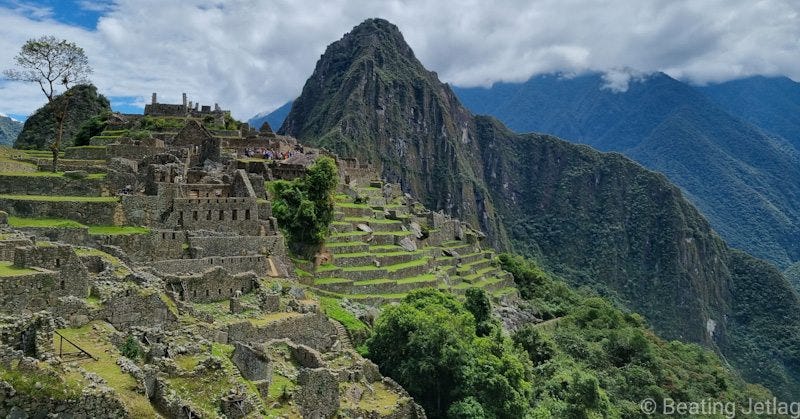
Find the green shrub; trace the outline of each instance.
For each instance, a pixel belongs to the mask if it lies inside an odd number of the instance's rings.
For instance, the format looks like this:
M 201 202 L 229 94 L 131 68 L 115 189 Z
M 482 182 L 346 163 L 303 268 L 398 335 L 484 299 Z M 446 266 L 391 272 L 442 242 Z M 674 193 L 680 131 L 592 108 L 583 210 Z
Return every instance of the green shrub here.
M 138 341 L 132 335 L 128 335 L 128 336 L 124 343 L 119 348 L 121 354 L 126 357 L 134 361 L 138 359 L 143 355 L 143 351 Z

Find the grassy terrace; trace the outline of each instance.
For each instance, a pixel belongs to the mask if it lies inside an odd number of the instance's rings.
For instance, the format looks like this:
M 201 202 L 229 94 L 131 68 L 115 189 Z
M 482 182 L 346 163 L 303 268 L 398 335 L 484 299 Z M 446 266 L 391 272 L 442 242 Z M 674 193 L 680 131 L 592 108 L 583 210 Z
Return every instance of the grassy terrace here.
M 47 218 L 27 218 L 11 216 L 8 218 L 9 226 L 20 228 L 86 228 L 87 226 L 78 222 L 69 219 Z M 96 235 L 122 235 L 145 234 L 150 233 L 150 229 L 146 227 L 134 226 L 88 226 L 89 234 Z
M 8 219 L 9 226 L 13 227 L 22 228 L 30 227 L 43 228 L 81 228 L 85 227 L 84 225 L 75 221 L 66 219 L 46 218 L 25 218 L 10 216 Z
M 123 403 L 131 413 L 132 417 L 156 417 L 156 413 L 146 396 L 136 391 L 137 383 L 134 377 L 122 371 L 115 361 L 121 356 L 118 350 L 110 341 L 109 335 L 114 332 L 112 326 L 103 322 L 93 322 L 80 328 L 60 329 L 60 333 L 99 359 L 97 360 L 81 361 L 81 367 L 102 377 L 117 393 Z M 55 337 L 54 346 L 58 342 Z M 69 346 L 65 343 L 65 349 Z
M 123 235 L 146 234 L 150 233 L 150 229 L 146 227 L 134 226 L 89 226 L 89 234 L 94 235 Z
M 13 262 L 8 262 L 4 261 L 0 263 L 0 277 L 7 277 L 25 275 L 36 273 L 37 271 L 32 269 L 26 268 L 20 268 L 13 266 Z
M 76 196 L 59 196 L 37 195 L 22 195 L 0 194 L 0 199 L 27 201 L 54 202 L 89 202 L 106 203 L 119 202 L 119 197 L 98 197 Z
M 0 172 L 0 176 L 15 177 L 47 177 L 49 178 L 64 177 L 64 172 L 57 172 L 37 171 L 35 172 Z M 81 180 L 102 180 L 106 178 L 106 173 L 93 173 L 88 175 Z

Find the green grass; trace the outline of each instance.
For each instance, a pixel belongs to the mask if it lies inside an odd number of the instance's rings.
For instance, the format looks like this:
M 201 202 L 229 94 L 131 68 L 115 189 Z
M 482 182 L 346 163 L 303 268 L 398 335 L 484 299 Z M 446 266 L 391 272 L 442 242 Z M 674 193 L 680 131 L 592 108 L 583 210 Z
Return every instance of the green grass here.
M 12 262 L 2 261 L 4 262 L 0 262 L 0 277 L 6 277 L 24 275 L 35 273 L 38 271 L 27 268 L 14 267 Z
M 52 218 L 27 218 L 11 216 L 8 219 L 9 226 L 20 228 L 30 227 L 45 228 L 82 228 L 87 226 L 72 220 Z
M 320 303 L 323 310 L 327 316 L 341 323 L 349 331 L 366 331 L 368 327 L 354 315 L 342 307 L 337 299 L 329 297 L 320 297 Z
M 354 223 L 377 224 L 394 224 L 401 225 L 401 222 L 397 220 L 383 219 L 372 218 L 366 217 L 347 217 L 342 221 L 347 222 Z
M 393 265 L 386 266 L 387 272 L 394 272 L 401 269 L 418 266 L 424 265 L 428 263 L 428 257 L 424 257 L 419 259 Z
M 13 361 L 8 365 L 0 364 L 0 381 L 4 381 L 12 385 L 15 391 L 32 397 L 36 399 L 42 399 L 51 398 L 57 400 L 76 400 L 80 397 L 83 385 L 79 382 L 83 380 L 74 380 L 60 374 L 52 367 L 45 363 L 39 363 L 36 370 L 31 370 L 30 367 L 19 368 L 19 361 Z
M 96 321 L 79 328 L 60 329 L 59 332 L 73 342 L 99 359 L 96 360 L 81 361 L 81 367 L 102 377 L 116 392 L 123 403 L 128 409 L 133 417 L 156 417 L 156 413 L 152 406 L 144 395 L 138 393 L 136 378 L 122 371 L 115 361 L 122 356 L 118 350 L 110 341 L 110 336 L 114 329 L 107 323 Z M 55 336 L 53 341 L 57 342 L 59 337 Z
M 56 202 L 89 202 L 106 203 L 119 202 L 119 197 L 98 197 L 76 196 L 59 196 L 37 195 L 24 195 L 0 194 L 0 199 L 27 201 Z
M 424 274 L 412 277 L 405 278 L 395 281 L 399 284 L 413 283 L 420 282 L 426 282 L 436 280 L 436 275 L 430 273 L 428 274 Z
M 358 204 L 347 202 L 338 202 L 334 205 L 337 207 L 348 208 L 357 208 L 368 209 L 372 208 L 369 205 L 365 204 Z
M 96 235 L 123 235 L 146 234 L 150 233 L 151 230 L 149 228 L 137 226 L 89 226 L 89 234 Z
M 327 285 L 334 284 L 347 283 L 351 282 L 351 280 L 343 278 L 337 278 L 333 277 L 331 278 L 321 278 L 314 281 L 315 286 L 316 285 Z
M 84 146 L 79 146 L 67 147 L 66 150 L 73 149 L 106 149 L 107 147 L 108 146 L 100 145 L 86 145 Z
M 59 177 L 64 178 L 64 172 L 35 171 L 36 172 L 0 172 L 0 176 L 15 177 L 47 177 L 52 178 Z M 102 180 L 106 178 L 106 173 L 93 173 L 87 175 L 83 180 Z

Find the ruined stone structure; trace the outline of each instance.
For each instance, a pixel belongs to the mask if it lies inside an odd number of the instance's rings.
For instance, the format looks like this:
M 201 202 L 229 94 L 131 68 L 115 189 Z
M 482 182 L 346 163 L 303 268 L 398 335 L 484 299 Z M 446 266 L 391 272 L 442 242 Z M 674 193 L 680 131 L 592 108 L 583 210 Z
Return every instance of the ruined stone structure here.
M 10 372 L 0 380 L 0 417 L 41 417 L 56 411 L 70 417 L 262 417 L 267 415 L 329 417 L 339 411 L 348 416 L 424 418 L 424 414 L 403 389 L 382 378 L 374 365 L 352 352 L 347 333 L 320 310 L 319 302 L 304 295 L 271 208 L 265 181 L 298 178 L 325 151 L 302 147 L 295 139 L 275 135 L 267 124 L 258 131 L 245 124 L 238 130 L 221 129 L 231 116 L 224 110 L 190 103 L 185 95 L 181 104 L 160 104 L 155 94 L 143 115 L 113 115 L 108 130 L 85 146 L 66 149 L 64 176 L 21 176 L 18 167 L 47 170 L 50 166 L 38 155 L 22 156 L 12 172 L 0 172 L 0 220 L 0 372 Z M 168 119 L 167 129 L 141 133 L 140 125 Z M 346 164 L 343 170 L 366 182 L 365 166 Z M 56 398 L 30 392 L 26 377 L 43 377 L 39 390 Z M 252 151 L 269 150 L 273 158 L 244 158 Z M 203 382 L 204 394 L 186 390 L 193 382 Z M 392 402 L 380 408 L 383 398 Z

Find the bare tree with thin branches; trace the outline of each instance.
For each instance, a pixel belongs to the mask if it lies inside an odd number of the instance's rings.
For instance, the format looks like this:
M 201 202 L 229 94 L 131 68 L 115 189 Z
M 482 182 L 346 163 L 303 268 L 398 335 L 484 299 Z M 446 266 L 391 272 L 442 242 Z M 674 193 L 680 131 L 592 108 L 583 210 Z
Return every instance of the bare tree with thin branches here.
M 27 40 L 15 58 L 16 68 L 6 70 L 2 73 L 10 80 L 37 83 L 51 105 L 58 96 L 60 87 L 64 89 L 63 105 L 53 111 L 57 128 L 56 135 L 50 146 L 53 156 L 53 171 L 58 171 L 58 156 L 60 151 L 63 133 L 64 122 L 69 108 L 70 99 L 68 89 L 73 85 L 87 81 L 92 71 L 87 58 L 83 49 L 76 44 L 65 40 L 60 40 L 52 36 L 43 36 L 39 38 Z

